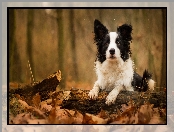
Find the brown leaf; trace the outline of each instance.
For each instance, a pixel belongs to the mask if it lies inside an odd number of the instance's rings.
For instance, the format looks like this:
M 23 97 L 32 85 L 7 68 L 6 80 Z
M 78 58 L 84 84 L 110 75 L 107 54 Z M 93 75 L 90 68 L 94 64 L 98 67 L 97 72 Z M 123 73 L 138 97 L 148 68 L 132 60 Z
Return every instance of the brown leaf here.
M 53 106 L 48 117 L 48 122 L 51 124 L 55 124 L 56 122 L 56 108 L 54 107 Z
M 108 114 L 105 110 L 101 109 L 101 110 L 97 115 L 97 117 L 105 119 L 108 118 L 109 115 Z
M 92 120 L 92 116 L 90 116 L 87 114 L 85 114 L 84 118 L 83 116 L 83 120 L 82 124 L 96 124 L 98 123 Z
M 21 113 L 23 114 L 19 114 L 11 120 L 11 124 L 45 124 L 48 122 L 44 119 L 35 119 L 37 118 L 33 116 L 32 113 Z
M 83 120 L 83 116 L 80 112 L 76 111 L 75 112 L 73 117 L 74 119 L 73 124 L 82 124 Z
M 55 103 L 56 103 L 56 106 L 60 106 L 62 103 L 63 99 L 57 99 Z
M 112 119 L 110 119 L 110 124 L 136 124 L 138 121 L 137 115 L 135 114 L 137 109 L 136 108 L 136 107 L 131 104 L 129 106 L 123 105 L 122 106 L 121 110 L 123 111 L 122 113 L 118 110 L 117 109 L 117 114 L 115 114 L 115 118 L 114 119 L 114 114 L 112 115 Z
M 24 97 L 19 95 L 20 94 L 15 94 L 15 97 L 18 99 L 25 101 Z
M 11 123 L 14 124 L 28 124 L 28 120 L 32 118 L 32 115 L 28 113 L 23 113 L 19 114 L 11 120 Z
M 45 112 L 47 112 L 51 111 L 52 107 L 51 105 L 47 105 L 46 103 L 41 103 L 40 109 Z
M 41 98 L 38 92 L 37 94 L 33 96 L 32 100 L 33 106 L 36 106 L 34 107 L 39 108 L 40 102 L 41 102 Z
M 75 112 L 76 111 L 64 109 L 58 109 L 56 115 L 57 113 L 57 121 L 61 124 L 73 124 L 74 120 L 73 116 Z
M 46 119 L 29 119 L 27 120 L 28 124 L 47 124 L 47 123 Z
M 98 117 L 91 114 L 86 113 L 83 119 L 83 124 L 107 124 L 108 119 L 103 119 Z
M 151 119 L 153 115 L 153 108 L 152 110 L 153 106 L 154 105 L 146 104 L 145 105 L 141 105 L 141 106 L 138 112 L 138 123 L 141 124 L 147 124 Z
M 26 109 L 30 108 L 29 107 L 29 106 L 26 102 L 22 100 L 18 100 L 19 103 Z
M 46 116 L 45 115 L 41 110 L 31 106 L 30 105 L 27 111 L 30 113 L 32 113 L 33 116 L 37 117 L 37 119 L 46 119 Z

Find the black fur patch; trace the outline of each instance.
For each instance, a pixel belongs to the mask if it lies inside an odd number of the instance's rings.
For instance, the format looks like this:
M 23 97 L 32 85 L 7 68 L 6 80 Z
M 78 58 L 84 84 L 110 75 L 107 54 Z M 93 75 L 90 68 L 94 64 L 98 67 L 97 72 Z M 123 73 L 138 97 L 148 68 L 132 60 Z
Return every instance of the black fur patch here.
M 96 43 L 98 51 L 97 56 L 97 61 L 98 59 L 101 63 L 105 61 L 106 59 L 106 51 L 110 42 L 109 33 L 108 35 L 108 30 L 99 20 L 95 20 L 94 23 L 94 31 L 95 35 L 94 39 Z M 115 44 L 116 42 L 118 48 L 120 49 L 121 57 L 123 60 L 124 61 L 125 61 L 130 57 L 131 53 L 130 46 L 130 42 L 128 42 L 132 40 L 131 32 L 132 34 L 132 26 L 127 24 L 123 24 L 123 25 L 118 27 L 117 30 L 118 36 L 115 41 Z
M 99 20 L 95 20 L 94 23 L 94 31 L 95 35 L 94 39 L 96 43 L 98 51 L 97 56 L 97 58 L 101 63 L 106 60 L 106 54 L 105 56 L 106 52 L 106 51 L 108 47 L 108 43 L 109 45 L 110 41 L 108 34 L 108 30 Z
M 148 84 L 149 78 L 150 80 L 152 76 L 146 69 L 143 74 L 143 77 L 142 77 L 138 74 L 135 72 L 134 73 L 132 84 L 132 86 L 133 86 L 135 91 L 144 92 L 148 90 Z

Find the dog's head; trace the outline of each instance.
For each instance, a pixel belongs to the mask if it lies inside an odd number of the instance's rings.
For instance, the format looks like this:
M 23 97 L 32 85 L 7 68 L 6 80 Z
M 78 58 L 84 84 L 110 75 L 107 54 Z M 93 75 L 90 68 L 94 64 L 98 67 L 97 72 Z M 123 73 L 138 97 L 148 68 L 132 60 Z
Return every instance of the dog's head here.
M 127 24 L 123 24 L 123 25 L 118 27 L 116 32 L 108 32 L 108 30 L 99 20 L 95 20 L 94 23 L 94 31 L 95 35 L 94 39 L 97 45 L 98 52 L 97 57 L 98 60 L 102 63 L 106 60 L 112 61 L 116 61 L 121 58 L 124 62 L 125 61 L 129 58 L 131 53 L 130 48 L 130 42 L 132 39 L 131 32 L 132 34 L 132 26 Z

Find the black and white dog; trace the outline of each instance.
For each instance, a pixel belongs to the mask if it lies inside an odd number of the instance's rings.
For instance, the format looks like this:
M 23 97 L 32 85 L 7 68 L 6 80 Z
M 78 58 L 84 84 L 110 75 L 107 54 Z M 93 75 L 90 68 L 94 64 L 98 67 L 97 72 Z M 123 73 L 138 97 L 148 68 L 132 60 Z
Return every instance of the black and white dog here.
M 118 27 L 116 32 L 108 32 L 108 30 L 99 20 L 95 20 L 94 23 L 94 31 L 95 35 L 94 39 L 96 43 L 98 51 L 97 56 L 97 58 L 95 62 L 95 68 L 97 76 L 97 80 L 94 85 L 93 89 L 89 91 L 89 97 L 93 99 L 96 99 L 101 88 L 101 90 L 111 91 L 108 95 L 106 99 L 106 104 L 109 105 L 114 103 L 117 97 L 117 96 L 121 90 L 135 91 L 136 90 L 141 91 L 154 90 L 154 85 L 155 83 L 151 78 L 152 75 L 146 70 L 144 72 L 142 77 L 134 71 L 134 64 L 131 58 L 130 42 L 132 39 L 131 32 L 132 34 L 132 26 L 127 24 L 123 24 L 123 25 Z

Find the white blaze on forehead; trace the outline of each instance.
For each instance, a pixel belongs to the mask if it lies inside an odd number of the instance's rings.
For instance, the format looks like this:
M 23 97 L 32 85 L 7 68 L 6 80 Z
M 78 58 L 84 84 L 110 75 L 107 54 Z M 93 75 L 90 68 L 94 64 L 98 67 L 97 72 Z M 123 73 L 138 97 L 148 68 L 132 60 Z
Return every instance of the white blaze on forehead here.
M 110 43 L 115 43 L 115 41 L 118 35 L 116 32 L 111 32 L 109 33 L 110 35 Z
M 117 45 L 116 47 L 116 42 L 115 42 L 118 35 L 116 32 L 111 32 L 109 33 L 110 37 L 110 43 L 108 49 L 111 50 L 109 49 L 114 48 L 116 51 Z

